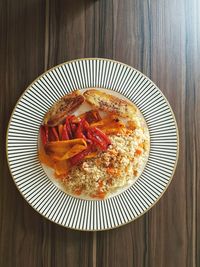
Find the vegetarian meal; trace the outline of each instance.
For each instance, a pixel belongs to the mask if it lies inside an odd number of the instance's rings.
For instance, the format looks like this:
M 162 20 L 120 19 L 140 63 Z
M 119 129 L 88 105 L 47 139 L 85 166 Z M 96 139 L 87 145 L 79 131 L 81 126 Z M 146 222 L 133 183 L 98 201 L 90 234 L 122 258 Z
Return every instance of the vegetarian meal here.
M 46 114 L 40 129 L 40 133 L 39 158 L 41 163 L 53 169 L 55 178 L 58 180 L 66 192 L 73 195 L 97 199 L 102 199 L 134 182 L 140 175 L 147 161 L 149 152 L 149 133 L 144 119 L 137 107 L 128 101 L 107 93 L 107 91 L 98 89 L 88 89 L 82 95 L 81 91 L 75 91 L 62 97 L 52 106 Z M 89 108 L 85 113 L 80 112 L 82 106 L 87 104 Z

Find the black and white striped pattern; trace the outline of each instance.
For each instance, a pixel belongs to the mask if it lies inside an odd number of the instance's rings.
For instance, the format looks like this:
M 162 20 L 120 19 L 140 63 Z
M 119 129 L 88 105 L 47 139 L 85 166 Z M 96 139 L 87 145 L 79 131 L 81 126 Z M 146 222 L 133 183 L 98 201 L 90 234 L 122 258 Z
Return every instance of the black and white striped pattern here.
M 157 87 L 146 77 L 141 73 L 131 67 L 114 61 L 103 59 L 85 59 L 74 61 L 60 65 L 47 72 L 32 83 L 19 100 L 15 108 L 11 118 L 8 130 L 7 143 L 7 153 L 9 166 L 14 180 L 19 190 L 32 207 L 44 216 L 54 222 L 70 228 L 85 230 L 101 230 L 118 227 L 135 219 L 150 209 L 163 193 L 171 180 L 176 164 L 178 153 L 178 136 L 176 122 L 170 107 L 165 98 Z M 77 89 L 87 88 L 89 87 L 97 87 L 111 89 L 124 95 L 136 104 L 144 116 L 149 127 L 151 143 L 150 154 L 148 162 L 141 176 L 134 185 L 122 193 L 116 196 L 103 201 L 93 200 L 82 200 L 68 195 L 57 188 L 47 177 L 42 168 L 38 159 L 37 150 L 38 131 L 44 115 L 51 105 L 58 99 L 65 94 Z

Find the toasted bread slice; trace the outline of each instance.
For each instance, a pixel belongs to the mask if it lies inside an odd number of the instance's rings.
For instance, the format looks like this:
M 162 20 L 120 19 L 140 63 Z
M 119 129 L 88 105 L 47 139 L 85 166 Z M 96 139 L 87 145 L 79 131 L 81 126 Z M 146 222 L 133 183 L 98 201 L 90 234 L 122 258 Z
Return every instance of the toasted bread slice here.
M 91 89 L 86 91 L 85 91 L 83 95 L 88 103 L 90 104 L 94 107 L 107 112 L 118 115 L 125 118 L 133 118 L 135 115 L 137 111 L 137 107 L 133 104 L 132 104 L 125 100 L 123 100 L 117 97 L 95 89 Z
M 57 101 L 49 110 L 46 114 L 43 121 L 43 124 L 52 127 L 57 125 L 63 122 L 67 115 L 68 115 L 74 111 L 84 102 L 84 97 L 77 91 L 75 91 L 71 93 L 64 96 Z

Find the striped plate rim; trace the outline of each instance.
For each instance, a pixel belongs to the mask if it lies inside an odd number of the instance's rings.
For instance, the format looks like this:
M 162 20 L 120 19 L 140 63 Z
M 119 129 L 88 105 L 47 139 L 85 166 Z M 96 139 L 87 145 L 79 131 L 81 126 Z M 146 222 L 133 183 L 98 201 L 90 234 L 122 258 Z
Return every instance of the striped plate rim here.
M 98 58 L 88 58 L 84 59 L 79 59 L 63 63 L 45 72 L 29 85 L 18 101 L 13 111 L 8 125 L 6 145 L 8 165 L 15 184 L 24 198 L 35 210 L 48 219 L 53 222 L 66 227 L 78 230 L 89 231 L 94 231 L 111 229 L 128 223 L 141 216 L 156 204 L 167 188 L 171 181 L 175 170 L 178 158 L 179 146 L 178 130 L 174 114 L 167 100 L 160 90 L 150 79 L 140 72 L 132 67 L 120 62 L 108 59 Z M 77 89 L 91 88 L 92 87 L 110 89 L 122 94 L 137 105 L 146 120 L 150 134 L 150 152 L 148 161 L 142 174 L 135 184 L 122 193 L 114 197 L 104 200 L 86 200 L 75 198 L 66 194 L 55 186 L 49 179 L 44 172 L 38 159 L 37 150 L 37 143 L 39 127 L 42 121 L 43 116 L 52 104 L 63 95 Z

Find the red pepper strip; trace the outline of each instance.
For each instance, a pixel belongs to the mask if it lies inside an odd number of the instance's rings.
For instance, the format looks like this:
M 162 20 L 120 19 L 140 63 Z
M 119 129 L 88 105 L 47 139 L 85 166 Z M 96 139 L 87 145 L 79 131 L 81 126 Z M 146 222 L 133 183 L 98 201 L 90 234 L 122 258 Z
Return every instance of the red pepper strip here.
M 92 145 L 93 143 L 94 142 L 90 139 L 88 137 L 87 131 L 90 127 L 89 123 L 84 119 L 83 120 L 83 132 L 86 137 L 86 140 L 88 144 Z M 96 150 L 93 145 L 93 150 L 95 151 Z
M 111 143 L 111 141 L 109 139 L 102 131 L 95 127 L 91 128 L 90 127 L 87 131 L 88 138 L 93 141 L 93 143 L 99 147 L 100 149 L 105 150 L 106 150 Z
M 69 140 L 69 138 L 68 133 L 66 127 L 66 123 L 63 127 L 62 136 L 62 140 Z
M 94 123 L 96 120 L 96 122 L 100 120 L 101 120 L 100 114 L 99 114 L 98 110 L 93 110 L 91 111 L 93 115 Z
M 75 116 L 76 115 L 71 115 L 67 117 L 70 118 L 70 122 L 76 124 L 80 122 L 80 118 Z
M 78 125 L 78 127 L 75 133 L 75 138 L 82 138 L 86 140 L 86 138 L 82 131 L 83 131 L 83 129 L 81 123 Z
M 75 137 L 75 133 L 77 129 L 77 123 L 79 123 L 79 118 L 78 118 L 74 115 L 70 115 L 69 114 L 68 119 L 69 122 L 72 135 L 72 137 Z
M 111 144 L 111 142 L 107 135 L 101 131 L 101 130 L 96 127 L 92 127 L 91 129 L 90 127 L 90 131 L 95 135 L 98 136 L 103 140 L 105 140 L 103 141 L 109 145 Z
M 48 142 L 48 127 L 46 126 L 41 125 L 40 130 L 41 138 L 43 146 L 44 145 Z
M 70 117 L 71 116 L 67 116 L 65 126 L 66 124 L 66 128 L 68 135 L 69 139 L 72 139 L 73 137 L 71 128 L 70 123 L 70 119 L 69 121 Z
M 55 127 L 50 128 L 52 129 L 52 132 L 54 136 L 56 141 L 59 141 L 59 138 L 58 133 Z
M 83 119 L 82 118 L 78 124 L 78 126 L 75 133 L 75 138 L 82 138 L 86 140 L 86 136 L 84 134 L 84 130 L 83 123 L 86 121 Z
M 59 136 L 57 131 L 55 127 L 49 127 L 48 129 L 47 127 L 48 133 L 48 140 L 49 142 L 54 141 L 59 141 Z
M 90 128 L 90 126 L 88 122 L 84 119 L 82 119 L 82 122 L 84 130 L 88 130 L 86 129 Z
M 102 119 L 97 109 L 96 114 L 96 116 L 99 122 L 101 119 Z
M 84 117 L 89 124 L 99 121 L 100 120 L 101 120 L 100 114 L 99 114 L 97 110 L 91 110 L 87 112 L 83 114 L 82 113 L 83 119 Z
M 49 141 L 49 131 L 48 126 L 45 126 L 46 139 L 48 143 Z
M 76 120 L 76 116 L 74 115 L 69 115 L 67 116 L 69 120 L 70 121 Z
M 102 150 L 105 151 L 107 148 L 107 146 L 103 141 L 98 139 L 99 138 L 95 136 L 94 137 L 92 133 L 88 131 L 87 134 L 88 139 L 92 141 L 92 143 Z
M 71 122 L 71 127 L 72 133 L 74 136 L 77 128 L 76 124 Z
M 84 158 L 86 156 L 92 151 L 92 147 L 90 144 L 86 149 L 76 155 L 71 158 L 70 157 L 70 162 L 72 166 L 79 164 Z
M 53 132 L 52 127 L 49 127 L 49 133 L 48 134 L 50 143 L 52 141 L 57 141 L 55 134 Z
M 58 127 L 59 139 L 62 140 L 63 124 L 59 124 Z

